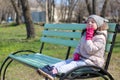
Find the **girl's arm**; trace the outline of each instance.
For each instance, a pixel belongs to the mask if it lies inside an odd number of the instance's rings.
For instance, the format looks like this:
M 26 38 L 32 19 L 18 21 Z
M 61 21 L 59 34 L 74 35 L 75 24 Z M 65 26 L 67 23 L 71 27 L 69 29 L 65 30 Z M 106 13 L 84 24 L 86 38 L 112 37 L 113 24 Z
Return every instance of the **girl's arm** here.
M 96 39 L 94 41 L 90 40 L 86 40 L 85 47 L 85 48 L 87 52 L 87 53 L 92 54 L 96 53 L 97 51 L 103 47 L 105 47 L 106 41 L 104 35 L 98 35 L 100 36 L 95 36 Z

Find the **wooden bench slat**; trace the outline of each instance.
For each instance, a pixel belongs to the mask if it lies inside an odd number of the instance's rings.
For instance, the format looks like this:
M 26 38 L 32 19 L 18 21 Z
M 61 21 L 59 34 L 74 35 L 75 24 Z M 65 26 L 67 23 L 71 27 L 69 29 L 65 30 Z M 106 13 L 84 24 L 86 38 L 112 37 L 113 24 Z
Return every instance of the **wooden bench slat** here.
M 44 29 L 55 29 L 68 30 L 83 30 L 85 28 L 86 24 L 59 24 L 61 25 L 57 24 L 45 24 Z
M 46 42 L 49 43 L 62 45 L 66 46 L 70 46 L 75 48 L 79 42 L 77 41 L 70 40 L 56 39 L 44 37 L 42 37 L 41 40 L 42 42 Z M 109 43 L 107 43 L 105 51 L 108 52 L 110 49 L 111 44 Z M 59 42 L 56 42 L 57 41 Z
M 57 29 L 70 30 L 81 30 L 85 29 L 86 24 L 63 24 L 57 25 L 59 24 L 45 24 L 44 29 Z M 109 25 L 109 27 L 108 31 L 112 32 L 110 31 L 114 32 L 115 31 L 115 27 L 113 26 L 116 26 L 116 23 L 111 23 L 107 24 Z
M 14 55 L 10 54 L 9 57 L 11 57 L 11 58 L 26 64 L 31 66 L 35 68 L 39 68 L 44 66 L 48 64 L 51 65 L 58 62 L 63 61 L 60 59 L 56 58 L 45 55 L 37 53 L 36 54 L 22 55 Z
M 110 50 L 110 48 L 112 44 L 108 43 L 106 45 L 105 52 L 109 52 Z
M 80 38 L 81 36 L 81 32 L 61 32 L 51 31 L 47 31 L 47 30 L 43 32 L 43 35 L 46 36 L 55 36 L 60 37 L 73 38 Z M 108 35 L 107 42 L 112 42 L 112 41 L 114 34 L 115 33 L 109 33 Z
M 113 37 L 115 33 L 108 33 L 107 43 L 110 42 L 112 42 L 113 38 Z
M 108 31 L 111 32 L 115 32 L 115 29 L 116 23 L 109 23 L 109 25 L 108 23 L 109 27 Z
M 45 36 L 55 36 L 60 37 L 73 38 L 80 38 L 81 37 L 81 33 L 79 32 L 68 32 L 56 31 L 49 31 L 45 30 L 45 32 L 44 30 L 42 34 Z
M 45 42 L 49 43 L 62 45 L 67 46 L 76 47 L 78 43 L 78 41 L 76 40 L 67 40 L 63 39 L 65 40 L 61 39 L 51 38 L 46 37 L 42 37 L 41 40 L 43 42 Z

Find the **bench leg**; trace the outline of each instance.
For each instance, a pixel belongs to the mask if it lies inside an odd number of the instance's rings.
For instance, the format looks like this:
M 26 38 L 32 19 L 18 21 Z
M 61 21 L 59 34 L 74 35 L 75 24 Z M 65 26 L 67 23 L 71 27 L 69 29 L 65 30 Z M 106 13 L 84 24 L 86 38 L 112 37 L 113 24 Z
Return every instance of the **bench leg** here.
M 10 58 L 8 56 L 2 64 L 0 68 L 0 78 L 1 80 L 5 80 L 5 75 L 8 67 L 13 60 Z
M 70 80 L 74 80 L 78 78 L 75 78 L 81 75 L 75 75 L 70 77 L 68 74 L 69 77 L 66 76 L 66 77 L 63 76 L 62 78 L 61 76 L 59 80 L 63 80 L 67 79 Z M 102 78 L 102 80 L 115 80 L 113 79 L 112 79 L 107 76 L 103 75 L 99 73 L 95 73 L 98 75 L 100 75 L 98 76 Z M 80 77 L 82 78 L 79 77 L 78 79 L 89 79 L 86 77 Z M 94 78 L 94 77 L 93 76 L 93 78 Z M 91 77 L 91 79 L 92 79 L 92 78 Z
M 5 75 L 8 67 L 13 60 L 14 59 L 12 59 L 9 57 L 7 57 L 2 64 L 0 68 L 0 80 L 5 80 Z M 24 52 L 36 53 L 36 52 L 29 50 L 20 50 L 22 51 L 17 51 L 11 54 L 13 54 L 13 55 Z
M 114 80 L 114 79 L 111 74 L 101 68 L 100 68 L 96 66 L 80 66 L 82 67 L 78 67 L 70 71 L 65 74 L 61 75 L 59 80 L 63 80 L 67 78 L 67 79 L 71 80 L 78 79 L 86 79 L 91 78 L 100 77 L 105 80 Z M 79 72 L 77 71 L 85 68 L 92 68 L 96 70 L 89 70 L 91 71 L 87 70 L 85 72 L 83 71 Z M 101 71 L 96 71 L 97 69 Z M 76 72 L 78 73 L 75 73 Z

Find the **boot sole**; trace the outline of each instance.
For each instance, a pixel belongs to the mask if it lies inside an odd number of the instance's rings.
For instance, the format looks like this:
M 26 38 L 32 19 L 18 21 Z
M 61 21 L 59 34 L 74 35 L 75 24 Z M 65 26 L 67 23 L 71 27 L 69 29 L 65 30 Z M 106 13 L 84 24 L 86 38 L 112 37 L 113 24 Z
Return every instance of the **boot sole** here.
M 53 77 L 40 69 L 38 69 L 39 73 L 45 77 L 46 77 L 51 80 L 55 80 Z

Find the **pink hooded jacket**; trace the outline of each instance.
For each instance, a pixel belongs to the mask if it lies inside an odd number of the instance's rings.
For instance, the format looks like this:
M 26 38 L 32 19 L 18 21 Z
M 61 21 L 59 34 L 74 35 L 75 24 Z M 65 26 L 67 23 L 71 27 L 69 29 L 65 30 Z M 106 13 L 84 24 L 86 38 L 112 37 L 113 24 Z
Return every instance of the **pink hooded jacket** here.
M 105 61 L 104 60 L 104 55 L 106 42 L 107 32 L 106 30 L 104 31 L 97 31 L 98 35 L 94 35 L 92 39 L 93 40 L 86 40 L 85 38 L 85 34 L 82 36 L 81 40 L 75 50 L 74 53 L 79 53 L 81 55 L 81 59 L 82 59 L 89 65 L 95 65 L 101 67 L 103 66 Z

